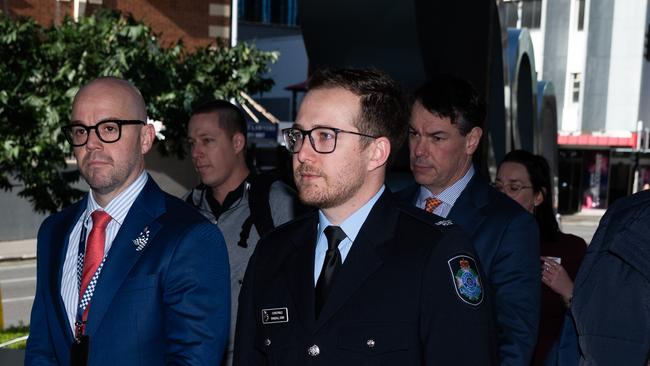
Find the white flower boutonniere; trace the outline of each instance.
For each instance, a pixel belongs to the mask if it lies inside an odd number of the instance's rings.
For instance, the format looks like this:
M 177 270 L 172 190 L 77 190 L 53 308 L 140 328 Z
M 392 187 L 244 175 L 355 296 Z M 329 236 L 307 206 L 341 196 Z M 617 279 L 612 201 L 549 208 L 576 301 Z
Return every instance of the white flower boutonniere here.
M 139 234 L 137 238 L 132 241 L 133 243 L 136 247 L 136 251 L 142 251 L 148 242 L 149 240 L 150 232 L 148 228 L 149 227 L 145 227 L 140 234 Z

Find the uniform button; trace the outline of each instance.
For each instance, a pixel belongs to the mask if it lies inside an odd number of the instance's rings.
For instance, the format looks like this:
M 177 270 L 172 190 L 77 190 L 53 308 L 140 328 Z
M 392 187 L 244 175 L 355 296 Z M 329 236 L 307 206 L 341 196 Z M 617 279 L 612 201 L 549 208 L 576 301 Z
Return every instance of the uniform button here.
M 320 350 L 318 346 L 316 345 L 312 345 L 312 346 L 308 348 L 308 355 L 314 357 L 318 356 L 320 354 Z
M 369 348 L 373 348 L 375 345 L 375 341 L 372 339 L 368 339 L 366 343 Z
M 267 339 L 264 340 L 264 345 L 266 346 L 270 346 L 271 344 L 271 340 L 267 338 Z

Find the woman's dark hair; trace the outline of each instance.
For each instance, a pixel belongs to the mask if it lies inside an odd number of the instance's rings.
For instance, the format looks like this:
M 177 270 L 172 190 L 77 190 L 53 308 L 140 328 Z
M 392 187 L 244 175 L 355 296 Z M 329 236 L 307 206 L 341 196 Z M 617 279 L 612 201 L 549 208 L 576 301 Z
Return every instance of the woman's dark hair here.
M 550 168 L 546 159 L 540 155 L 536 155 L 524 150 L 513 150 L 506 155 L 500 164 L 506 162 L 519 163 L 525 167 L 529 176 L 534 193 L 541 192 L 543 199 L 542 203 L 535 208 L 534 214 L 539 225 L 541 241 L 551 241 L 556 239 L 559 231 L 559 226 L 555 217 L 552 201 L 552 190 Z

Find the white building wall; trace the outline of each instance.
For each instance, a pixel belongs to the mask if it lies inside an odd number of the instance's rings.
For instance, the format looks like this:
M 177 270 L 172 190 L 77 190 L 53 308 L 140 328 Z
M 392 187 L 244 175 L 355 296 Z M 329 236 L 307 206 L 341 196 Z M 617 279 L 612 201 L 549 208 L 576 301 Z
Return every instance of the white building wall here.
M 307 70 L 308 60 L 302 36 L 300 35 L 293 35 L 259 39 L 254 41 L 256 47 L 261 50 L 268 51 L 275 51 L 279 52 L 279 57 L 277 62 L 271 66 L 271 71 L 268 76 L 274 79 L 275 83 L 274 87 L 269 91 L 264 93 L 264 97 L 291 97 L 291 92 L 283 89 L 287 86 L 299 83 L 305 81 L 307 77 Z
M 578 1 L 571 1 L 570 20 L 568 38 L 567 66 L 564 87 L 564 97 L 562 115 L 562 124 L 559 130 L 567 132 L 575 132 L 581 130 L 581 107 L 583 98 L 586 51 L 588 22 L 588 16 L 587 9 L 585 9 L 584 24 L 582 30 L 578 30 Z M 574 80 L 574 74 L 579 74 L 580 86 L 580 95 L 579 99 L 576 103 L 573 98 Z
M 544 55 L 544 39 L 543 16 L 542 18 L 542 27 L 538 29 L 529 29 L 529 33 L 532 41 L 535 55 L 535 64 L 537 76 L 539 80 L 543 79 L 543 62 L 542 62 Z
M 625 0 L 615 2 L 611 50 L 611 55 L 607 103 L 606 130 L 611 131 L 623 130 L 628 131 L 635 131 L 639 108 L 644 42 L 647 0 Z

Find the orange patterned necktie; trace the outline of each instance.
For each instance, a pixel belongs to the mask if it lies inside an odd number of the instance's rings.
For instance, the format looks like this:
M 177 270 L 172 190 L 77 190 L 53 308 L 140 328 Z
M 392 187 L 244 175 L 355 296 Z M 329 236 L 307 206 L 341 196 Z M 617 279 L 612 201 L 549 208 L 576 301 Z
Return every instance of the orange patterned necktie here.
M 425 211 L 430 212 L 428 213 L 433 213 L 436 208 L 443 202 L 439 199 L 434 197 L 428 197 L 425 201 Z

